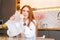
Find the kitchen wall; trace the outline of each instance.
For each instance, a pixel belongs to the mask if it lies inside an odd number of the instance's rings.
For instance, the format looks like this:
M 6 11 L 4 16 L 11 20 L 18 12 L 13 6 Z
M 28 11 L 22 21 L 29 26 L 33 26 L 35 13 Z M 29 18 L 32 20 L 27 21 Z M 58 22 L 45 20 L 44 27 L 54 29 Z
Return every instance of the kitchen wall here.
M 39 11 L 35 12 L 35 14 L 40 14 L 41 17 L 41 14 L 44 14 L 44 19 L 40 19 L 39 21 L 40 25 L 39 23 L 40 26 L 38 27 L 42 27 L 47 28 L 45 27 L 50 28 L 60 28 L 60 20 L 58 20 L 58 14 L 60 11 L 58 10 L 53 10 L 49 11 L 45 11 L 37 12 Z M 60 17 L 60 14 L 59 15 Z M 37 15 L 37 16 L 38 16 L 39 15 Z
M 27 5 L 26 4 L 31 6 L 33 8 L 43 8 L 54 7 L 60 6 L 60 0 L 32 0 L 34 1 L 30 0 L 19 0 L 21 1 L 20 4 L 21 8 L 23 5 Z

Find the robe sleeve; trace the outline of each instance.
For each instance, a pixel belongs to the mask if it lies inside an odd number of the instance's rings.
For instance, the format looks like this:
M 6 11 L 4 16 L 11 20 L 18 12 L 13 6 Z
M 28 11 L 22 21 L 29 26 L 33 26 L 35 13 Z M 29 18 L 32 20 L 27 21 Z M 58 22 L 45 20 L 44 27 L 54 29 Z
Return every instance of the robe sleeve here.
M 16 12 L 14 16 L 16 18 L 13 20 L 9 20 L 5 23 L 7 27 L 8 28 L 7 33 L 9 37 L 17 36 L 18 34 L 22 33 L 24 29 L 23 26 L 23 18 L 18 18 L 21 17 L 19 16 L 24 17 Z

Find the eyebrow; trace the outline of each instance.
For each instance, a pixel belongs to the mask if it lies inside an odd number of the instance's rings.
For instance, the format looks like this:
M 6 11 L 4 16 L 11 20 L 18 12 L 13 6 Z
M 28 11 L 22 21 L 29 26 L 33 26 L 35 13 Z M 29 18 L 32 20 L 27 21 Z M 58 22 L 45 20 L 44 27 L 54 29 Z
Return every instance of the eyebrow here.
M 26 10 L 21 10 L 24 11 Z M 29 11 L 28 9 L 27 11 Z

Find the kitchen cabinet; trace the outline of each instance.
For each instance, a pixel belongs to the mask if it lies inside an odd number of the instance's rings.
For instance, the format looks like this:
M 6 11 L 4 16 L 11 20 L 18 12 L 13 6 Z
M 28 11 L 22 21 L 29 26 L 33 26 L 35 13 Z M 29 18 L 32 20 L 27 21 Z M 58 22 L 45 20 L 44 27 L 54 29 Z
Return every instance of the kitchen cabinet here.
M 60 40 L 60 28 L 40 28 L 42 29 L 38 29 L 38 37 L 42 37 L 44 34 L 46 38 L 54 38 L 56 40 Z

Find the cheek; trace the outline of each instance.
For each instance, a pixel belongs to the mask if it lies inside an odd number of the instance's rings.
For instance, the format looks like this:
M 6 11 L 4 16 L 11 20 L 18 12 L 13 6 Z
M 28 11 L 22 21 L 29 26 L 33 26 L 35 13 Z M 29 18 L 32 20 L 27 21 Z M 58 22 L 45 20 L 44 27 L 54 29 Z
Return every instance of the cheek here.
M 25 14 L 28 16 L 28 13 Z
M 24 15 L 24 12 L 21 13 Z
M 28 18 L 28 14 L 26 12 L 25 17 Z

